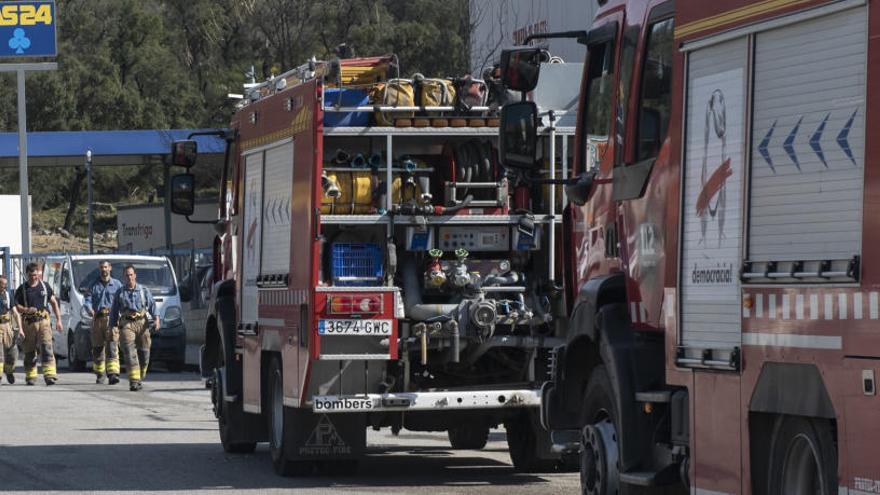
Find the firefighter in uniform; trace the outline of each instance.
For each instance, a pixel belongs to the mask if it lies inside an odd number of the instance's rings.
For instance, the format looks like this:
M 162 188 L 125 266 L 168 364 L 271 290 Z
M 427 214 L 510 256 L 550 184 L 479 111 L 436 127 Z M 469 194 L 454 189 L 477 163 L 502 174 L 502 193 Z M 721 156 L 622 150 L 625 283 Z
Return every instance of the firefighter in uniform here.
M 93 318 L 91 328 L 91 340 L 93 364 L 93 371 L 96 375 L 96 383 L 103 384 L 105 371 L 110 385 L 118 384 L 119 380 L 120 367 L 119 360 L 119 337 L 118 328 L 110 325 L 110 312 L 116 293 L 123 285 L 120 281 L 111 277 L 111 264 L 105 260 L 99 263 L 100 277 L 89 289 L 84 299 L 84 306 L 89 314 Z
M 53 335 L 49 315 L 49 304 L 56 316 L 55 329 L 60 333 L 62 329 L 60 308 L 51 288 L 42 281 L 42 270 L 38 264 L 32 262 L 26 266 L 27 281 L 21 284 L 15 292 L 15 302 L 18 312 L 22 315 L 24 334 L 23 349 L 25 353 L 24 361 L 25 377 L 27 385 L 35 385 L 37 374 L 36 368 L 38 359 L 42 360 L 42 370 L 46 385 L 53 385 L 57 382 L 56 367 L 53 346 Z
M 12 299 L 8 286 L 8 281 L 7 277 L 0 275 L 0 364 L 9 384 L 14 384 L 15 380 L 14 375 L 14 371 L 18 354 L 18 349 L 16 344 L 17 338 L 23 338 L 21 319 L 16 309 L 12 304 Z M 16 325 L 13 329 L 13 318 Z
M 110 315 L 110 326 L 119 328 L 131 391 L 137 391 L 142 389 L 141 381 L 145 379 L 150 359 L 151 335 L 151 327 L 158 333 L 160 326 L 160 322 L 153 297 L 149 289 L 136 283 L 136 273 L 133 266 L 127 265 L 123 273 L 124 277 L 124 286 L 116 294 Z

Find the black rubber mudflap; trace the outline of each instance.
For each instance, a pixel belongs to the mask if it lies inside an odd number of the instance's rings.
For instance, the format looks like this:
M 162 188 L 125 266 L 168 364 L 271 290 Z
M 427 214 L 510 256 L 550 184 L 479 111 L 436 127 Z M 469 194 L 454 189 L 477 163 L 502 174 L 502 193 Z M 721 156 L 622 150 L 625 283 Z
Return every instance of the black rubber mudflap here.
M 366 416 L 359 414 L 315 414 L 311 410 L 299 408 L 285 408 L 286 418 L 293 427 L 286 430 L 285 446 L 288 450 L 287 455 L 290 461 L 312 461 L 356 459 L 364 454 L 366 439 Z

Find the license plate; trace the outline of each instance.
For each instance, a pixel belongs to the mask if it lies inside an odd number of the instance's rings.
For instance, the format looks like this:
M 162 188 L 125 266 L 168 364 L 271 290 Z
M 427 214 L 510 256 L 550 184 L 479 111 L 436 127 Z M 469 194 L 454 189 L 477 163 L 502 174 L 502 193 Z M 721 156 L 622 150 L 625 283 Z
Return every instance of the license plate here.
M 350 319 L 323 319 L 318 321 L 318 334 L 324 336 L 338 335 L 339 336 L 390 336 L 392 331 L 392 320 L 372 320 Z

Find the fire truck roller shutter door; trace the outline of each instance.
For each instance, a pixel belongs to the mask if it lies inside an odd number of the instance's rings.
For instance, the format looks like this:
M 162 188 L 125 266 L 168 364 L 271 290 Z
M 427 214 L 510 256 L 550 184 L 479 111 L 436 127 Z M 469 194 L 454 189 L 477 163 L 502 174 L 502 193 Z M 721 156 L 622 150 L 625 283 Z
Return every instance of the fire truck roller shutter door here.
M 857 7 L 830 15 L 758 33 L 755 38 L 753 127 L 751 142 L 751 173 L 748 246 L 749 260 L 766 261 L 849 259 L 860 253 L 863 212 L 867 38 L 867 7 Z
M 264 229 L 261 244 L 261 254 L 260 271 L 261 275 L 270 275 L 287 274 L 290 270 L 290 251 L 293 190 L 294 146 L 293 140 L 278 143 L 265 151 L 264 190 L 262 197 L 262 210 Z
M 744 178 L 744 132 L 746 125 L 748 42 L 746 36 L 696 50 L 688 54 L 687 99 L 686 157 L 682 172 L 684 176 L 682 220 L 680 298 L 681 306 L 680 343 L 686 353 L 685 358 L 700 358 L 704 350 L 712 350 L 713 359 L 726 361 L 741 344 L 741 320 L 739 268 L 742 262 L 742 214 Z

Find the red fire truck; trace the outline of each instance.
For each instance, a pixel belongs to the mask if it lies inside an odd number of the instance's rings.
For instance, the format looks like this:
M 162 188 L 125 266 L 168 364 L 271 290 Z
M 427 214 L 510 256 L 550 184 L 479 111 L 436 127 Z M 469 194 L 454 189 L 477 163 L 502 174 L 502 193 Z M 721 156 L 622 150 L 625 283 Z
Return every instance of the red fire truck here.
M 367 102 L 367 94 L 337 82 L 374 73 L 389 60 L 378 58 L 308 63 L 263 83 L 250 85 L 232 120 L 222 186 L 214 264 L 214 283 L 202 367 L 213 372 L 213 398 L 223 446 L 229 452 L 251 452 L 257 442 L 269 441 L 275 471 L 284 475 L 308 473 L 317 466 L 348 467 L 364 450 L 367 427 L 447 432 L 453 448 L 478 449 L 485 445 L 490 428 L 504 424 L 514 466 L 526 470 L 552 467 L 560 461 L 539 421 L 540 384 L 546 379 L 551 349 L 565 342 L 556 259 L 556 192 L 505 170 L 496 162 L 498 130 L 485 103 L 463 107 L 438 97 L 433 104 Z M 549 115 L 541 139 L 545 177 L 551 179 L 566 164 L 565 130 Z M 191 215 L 194 175 L 181 173 L 172 180 L 172 210 Z M 174 143 L 171 163 L 191 166 L 196 156 L 193 142 Z M 472 96 L 486 90 L 480 81 L 466 80 L 456 87 Z M 407 80 L 379 81 L 400 94 L 413 88 Z M 432 81 L 416 81 L 416 92 Z M 435 88 L 449 84 L 434 80 Z
M 880 227 L 870 214 L 878 171 L 866 166 L 880 156 L 880 142 L 865 139 L 879 132 L 877 89 L 880 82 L 880 12 L 864 0 L 664 1 L 601 1 L 597 17 L 582 38 L 588 46 L 579 113 L 574 166 L 581 180 L 569 188 L 564 227 L 566 286 L 571 315 L 568 343 L 556 350 L 551 380 L 543 386 L 542 420 L 559 448 L 579 452 L 583 494 L 654 493 L 677 488 L 699 494 L 740 493 L 795 494 L 880 493 L 880 403 L 875 386 L 880 364 L 880 269 L 868 254 Z M 504 75 L 516 90 L 535 75 L 528 62 L 538 48 L 507 52 Z M 506 106 L 501 129 L 514 131 L 534 120 L 527 103 Z M 585 166 L 586 145 L 597 136 L 609 136 L 593 168 Z M 501 140 L 525 142 L 516 131 Z

